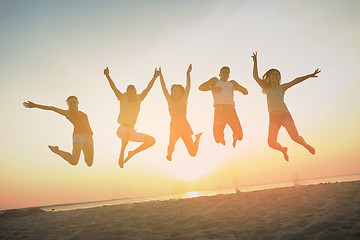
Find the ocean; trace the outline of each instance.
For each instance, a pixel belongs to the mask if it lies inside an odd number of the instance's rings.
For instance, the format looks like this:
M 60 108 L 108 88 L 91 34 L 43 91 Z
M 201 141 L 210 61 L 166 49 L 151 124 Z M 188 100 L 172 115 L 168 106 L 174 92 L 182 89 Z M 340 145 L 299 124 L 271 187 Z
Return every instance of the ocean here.
M 202 191 L 197 191 L 175 194 L 164 195 L 158 196 L 151 196 L 131 198 L 123 198 L 100 201 L 63 204 L 54 205 L 46 206 L 40 206 L 41 209 L 45 211 L 65 211 L 77 209 L 89 208 L 107 206 L 121 204 L 134 203 L 152 201 L 161 201 L 173 199 L 188 198 L 198 197 L 205 196 L 211 196 L 221 194 L 227 194 L 236 193 L 236 188 L 228 188 L 226 189 L 221 189 Z M 269 189 L 285 187 L 292 187 L 296 185 L 307 185 L 325 183 L 343 182 L 350 181 L 356 181 L 360 180 L 360 173 L 356 173 L 358 174 L 353 174 L 327 177 L 310 179 L 303 179 L 299 180 L 295 179 L 290 182 L 283 182 L 260 185 L 246 186 L 242 186 L 237 189 L 242 192 L 256 191 L 259 190 Z

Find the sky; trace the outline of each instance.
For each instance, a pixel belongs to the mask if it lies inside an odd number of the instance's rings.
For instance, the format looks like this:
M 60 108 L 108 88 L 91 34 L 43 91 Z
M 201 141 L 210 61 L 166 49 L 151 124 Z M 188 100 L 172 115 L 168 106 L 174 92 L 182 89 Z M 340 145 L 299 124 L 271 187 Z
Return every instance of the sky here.
M 6 1 L 0 0 L 0 27 L 2 34 L 0 41 L 0 105 L 2 112 L 0 119 L 0 209 L 4 209 L 165 194 L 237 187 L 285 181 L 291 181 L 295 177 L 305 179 L 356 173 L 360 173 L 360 102 L 358 97 L 360 52 L 360 17 L 357 11 L 360 6 L 358 1 L 238 1 L 232 0 L 166 1 Z M 193 64 L 191 92 L 188 101 L 188 119 L 195 133 L 202 132 L 198 155 L 193 158 L 189 156 L 182 141 L 177 143 L 172 162 L 165 160 L 168 141 L 170 117 L 158 78 L 142 105 L 135 129 L 155 137 L 156 145 L 134 157 L 121 170 L 117 163 L 121 143 L 116 134 L 119 104 L 103 73 L 103 68 L 108 67 L 117 87 L 124 92 L 127 85 L 134 84 L 139 91 L 143 90 L 152 77 L 155 67 L 161 67 L 168 87 L 177 83 L 185 85 L 187 66 Z M 285 101 L 294 119 L 301 136 L 316 148 L 316 155 L 309 154 L 306 149 L 291 140 L 284 129 L 280 130 L 278 141 L 289 149 L 290 162 L 285 162 L 281 153 L 267 147 L 268 116 L 265 96 L 252 77 L 252 54 L 257 50 L 260 75 L 272 67 L 280 70 L 283 83 L 311 73 L 317 68 L 322 69 L 318 78 L 312 78 L 286 91 Z M 199 92 L 198 86 L 212 77 L 218 76 L 220 67 L 227 65 L 231 70 L 230 77 L 249 90 L 249 95 L 235 94 L 236 109 L 244 132 L 244 138 L 234 149 L 231 145 L 232 136 L 228 126 L 225 130 L 226 146 L 216 145 L 212 135 L 213 113 L 213 100 L 210 92 Z M 67 119 L 55 113 L 36 109 L 25 109 L 21 104 L 27 100 L 66 109 L 65 99 L 71 95 L 76 95 L 80 102 L 79 108 L 88 115 L 94 134 L 95 157 L 93 167 L 87 167 L 82 156 L 77 166 L 72 166 L 50 151 L 47 145 L 58 145 L 62 150 L 71 151 L 73 127 Z M 129 143 L 128 149 L 136 149 L 137 143 Z

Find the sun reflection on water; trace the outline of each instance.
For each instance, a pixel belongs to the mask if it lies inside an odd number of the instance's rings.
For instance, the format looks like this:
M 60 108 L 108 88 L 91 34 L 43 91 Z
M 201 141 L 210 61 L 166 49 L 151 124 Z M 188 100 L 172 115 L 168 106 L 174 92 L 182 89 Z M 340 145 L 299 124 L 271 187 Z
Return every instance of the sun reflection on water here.
M 185 199 L 186 198 L 190 198 L 199 197 L 200 195 L 201 194 L 197 191 L 192 191 L 194 192 L 190 192 L 186 193 Z

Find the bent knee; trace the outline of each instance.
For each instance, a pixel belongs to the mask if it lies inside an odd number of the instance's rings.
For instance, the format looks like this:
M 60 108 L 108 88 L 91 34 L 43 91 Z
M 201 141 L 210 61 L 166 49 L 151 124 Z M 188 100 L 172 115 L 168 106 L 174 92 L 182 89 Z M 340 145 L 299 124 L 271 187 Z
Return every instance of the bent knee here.
M 152 136 L 149 136 L 145 137 L 145 143 L 150 144 L 148 145 L 153 146 L 156 142 L 155 138 L 151 137 Z
M 195 157 L 197 154 L 197 149 L 196 151 L 195 146 L 191 145 L 193 146 L 187 146 L 187 150 L 189 154 L 191 157 Z
M 268 145 L 270 148 L 274 148 L 275 147 L 277 142 L 272 140 L 268 140 Z
M 87 161 L 85 160 L 86 163 L 88 167 L 91 167 L 93 165 L 93 161 L 91 158 L 91 161 Z
M 68 159 L 66 159 L 71 165 L 76 166 L 78 163 L 80 158 L 80 154 L 72 154 L 70 158 Z
M 69 161 L 70 164 L 74 166 L 76 166 L 78 164 L 79 160 L 75 161 Z

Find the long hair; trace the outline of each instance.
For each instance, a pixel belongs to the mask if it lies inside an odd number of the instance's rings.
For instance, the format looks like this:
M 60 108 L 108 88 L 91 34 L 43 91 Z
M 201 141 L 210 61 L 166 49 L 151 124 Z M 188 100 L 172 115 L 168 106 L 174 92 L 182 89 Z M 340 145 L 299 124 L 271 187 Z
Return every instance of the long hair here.
M 171 87 L 171 91 L 170 96 L 173 97 L 173 92 L 175 88 L 179 88 L 181 92 L 181 97 L 184 96 L 185 92 L 185 89 L 182 85 L 178 84 L 173 84 Z
M 269 69 L 262 77 L 262 80 L 264 84 L 264 86 L 262 90 L 262 93 L 266 94 L 265 93 L 265 89 L 269 87 L 270 87 L 270 77 L 272 73 L 276 71 L 277 72 L 279 73 L 280 78 L 278 84 L 282 83 L 281 82 L 281 74 L 279 70 L 272 68 L 273 69 Z

